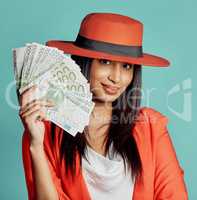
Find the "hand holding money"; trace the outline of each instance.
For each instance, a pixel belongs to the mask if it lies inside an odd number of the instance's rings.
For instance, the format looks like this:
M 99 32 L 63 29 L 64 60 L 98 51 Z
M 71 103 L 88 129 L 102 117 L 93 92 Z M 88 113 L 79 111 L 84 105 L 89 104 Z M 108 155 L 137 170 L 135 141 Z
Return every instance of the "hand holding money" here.
M 86 79 L 81 72 L 80 67 L 68 56 L 67 56 L 61 51 L 55 48 L 49 47 L 35 43 L 31 43 L 24 47 L 13 49 L 14 67 L 17 94 L 19 98 L 27 89 L 36 84 L 37 88 L 31 103 L 28 103 L 32 106 L 35 105 L 36 100 L 32 105 L 34 99 L 39 99 L 40 102 L 45 102 L 49 100 L 53 101 L 55 105 L 51 107 L 44 106 L 45 110 L 43 110 L 45 116 L 44 118 L 53 122 L 75 137 L 77 132 L 82 132 L 84 128 L 89 122 L 89 117 L 95 104 L 92 101 L 92 94 L 90 91 L 90 86 Z M 37 110 L 37 114 L 40 113 L 43 117 L 43 113 Z
M 20 108 L 19 114 L 24 125 L 28 130 L 30 134 L 31 142 L 32 143 L 41 145 L 43 144 L 45 127 L 44 128 L 44 124 L 42 120 L 46 119 L 45 113 L 44 113 L 42 109 L 44 106 L 49 107 L 54 105 L 52 102 L 44 100 L 30 100 L 34 95 L 35 89 L 36 91 L 36 86 L 32 86 L 32 87 L 24 91 L 20 96 L 21 110 Z

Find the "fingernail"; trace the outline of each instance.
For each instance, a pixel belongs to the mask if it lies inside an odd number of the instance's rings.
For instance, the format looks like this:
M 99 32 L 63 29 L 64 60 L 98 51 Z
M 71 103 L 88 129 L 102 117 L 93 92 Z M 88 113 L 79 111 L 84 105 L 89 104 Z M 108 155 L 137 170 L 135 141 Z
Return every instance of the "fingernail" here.
M 54 105 L 54 102 L 53 101 L 48 99 L 47 101 L 52 104 Z

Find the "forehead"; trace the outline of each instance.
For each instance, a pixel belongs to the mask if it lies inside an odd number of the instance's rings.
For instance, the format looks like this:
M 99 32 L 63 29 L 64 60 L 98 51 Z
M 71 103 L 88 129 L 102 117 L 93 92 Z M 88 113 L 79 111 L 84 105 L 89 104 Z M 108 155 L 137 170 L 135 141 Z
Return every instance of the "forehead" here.
M 120 61 L 116 61 L 108 59 L 98 58 L 94 58 L 93 61 L 97 62 L 101 60 L 108 61 L 114 64 L 118 64 L 122 65 L 126 64 L 135 65 L 130 63 Z

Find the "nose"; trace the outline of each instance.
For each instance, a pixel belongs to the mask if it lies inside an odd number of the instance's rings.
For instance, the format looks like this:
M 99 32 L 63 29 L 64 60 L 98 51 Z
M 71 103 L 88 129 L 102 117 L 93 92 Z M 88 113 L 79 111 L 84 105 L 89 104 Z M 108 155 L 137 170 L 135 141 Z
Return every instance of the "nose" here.
M 109 78 L 112 82 L 117 83 L 120 81 L 121 77 L 121 65 L 117 63 L 115 64 L 114 64 L 112 68 L 110 73 Z

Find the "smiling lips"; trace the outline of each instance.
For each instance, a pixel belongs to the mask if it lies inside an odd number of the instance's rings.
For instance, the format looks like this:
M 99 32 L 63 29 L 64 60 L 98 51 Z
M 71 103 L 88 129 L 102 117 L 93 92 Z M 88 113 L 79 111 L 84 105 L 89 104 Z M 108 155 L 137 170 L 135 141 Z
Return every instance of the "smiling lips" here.
M 102 84 L 105 91 L 107 93 L 111 95 L 113 95 L 117 93 L 120 88 L 119 87 L 109 86 L 111 85 Z

